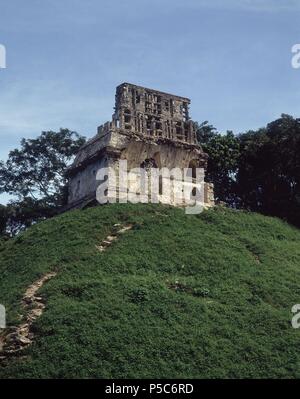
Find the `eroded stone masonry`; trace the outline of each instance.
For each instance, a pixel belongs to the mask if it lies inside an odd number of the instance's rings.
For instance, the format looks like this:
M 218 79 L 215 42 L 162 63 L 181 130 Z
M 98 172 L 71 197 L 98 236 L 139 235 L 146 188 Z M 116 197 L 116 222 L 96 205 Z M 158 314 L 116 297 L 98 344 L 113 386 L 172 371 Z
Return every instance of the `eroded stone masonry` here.
M 80 206 L 96 199 L 97 186 L 102 182 L 96 180 L 96 174 L 100 168 L 109 167 L 117 169 L 119 160 L 127 160 L 128 169 L 150 166 L 160 168 L 166 167 L 170 170 L 174 168 L 202 168 L 206 169 L 208 156 L 203 151 L 197 141 L 193 123 L 189 115 L 190 99 L 173 95 L 127 83 L 117 86 L 115 100 L 115 110 L 111 122 L 107 122 L 99 127 L 96 136 L 91 139 L 80 149 L 76 158 L 69 170 L 69 208 Z M 209 206 L 214 204 L 212 184 L 204 183 L 204 205 Z

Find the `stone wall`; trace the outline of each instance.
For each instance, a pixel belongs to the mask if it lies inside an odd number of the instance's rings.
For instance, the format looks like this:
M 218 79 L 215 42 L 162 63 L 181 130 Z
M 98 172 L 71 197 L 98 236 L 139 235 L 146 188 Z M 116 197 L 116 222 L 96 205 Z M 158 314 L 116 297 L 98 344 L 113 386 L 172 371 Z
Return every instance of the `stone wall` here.
M 115 112 L 111 122 L 107 122 L 98 128 L 98 133 L 81 148 L 73 164 L 68 171 L 69 177 L 69 198 L 68 202 L 71 208 L 88 198 L 96 198 L 97 189 L 101 181 L 97 181 L 96 176 L 99 169 L 110 166 L 115 168 L 119 160 L 127 160 L 128 169 L 144 167 L 148 164 L 153 164 L 159 169 L 166 168 L 170 170 L 174 168 L 201 168 L 206 169 L 208 156 L 203 151 L 197 142 L 192 122 L 189 116 L 189 99 L 126 83 L 117 86 Z M 204 201 L 208 206 L 213 204 L 213 186 L 206 184 L 204 190 Z

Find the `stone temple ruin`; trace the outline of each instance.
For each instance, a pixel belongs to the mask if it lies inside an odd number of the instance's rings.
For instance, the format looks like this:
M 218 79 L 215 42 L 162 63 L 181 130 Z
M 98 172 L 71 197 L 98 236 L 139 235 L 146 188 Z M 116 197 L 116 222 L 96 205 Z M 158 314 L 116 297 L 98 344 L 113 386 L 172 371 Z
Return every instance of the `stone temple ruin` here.
M 96 179 L 97 172 L 101 168 L 109 167 L 117 169 L 119 160 L 127 160 L 128 170 L 139 167 L 152 167 L 173 169 L 174 168 L 201 168 L 206 169 L 208 156 L 203 151 L 197 140 L 193 123 L 189 115 L 190 99 L 173 95 L 127 83 L 123 83 L 116 88 L 115 111 L 112 117 L 112 121 L 100 126 L 96 135 L 85 144 L 79 151 L 73 163 L 68 171 L 69 179 L 69 187 L 68 208 L 81 207 L 96 199 L 97 186 L 102 182 Z M 204 183 L 203 200 L 204 206 L 210 206 L 214 204 L 212 184 Z M 133 189 L 128 187 L 127 191 Z

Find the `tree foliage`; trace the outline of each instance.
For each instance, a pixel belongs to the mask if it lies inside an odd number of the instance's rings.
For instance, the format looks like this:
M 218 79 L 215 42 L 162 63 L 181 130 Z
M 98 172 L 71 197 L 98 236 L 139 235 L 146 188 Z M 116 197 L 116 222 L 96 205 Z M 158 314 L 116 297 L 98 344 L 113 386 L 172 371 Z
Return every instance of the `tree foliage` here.
M 232 205 L 237 201 L 234 195 L 236 183 L 235 177 L 237 170 L 238 162 L 240 151 L 238 138 L 229 130 L 224 136 L 217 132 L 215 128 L 207 122 L 205 122 L 200 125 L 196 125 L 197 138 L 205 152 L 209 155 L 208 166 L 206 177 L 207 180 L 214 183 L 215 189 L 215 196 L 217 200 L 224 201 Z
M 237 182 L 241 199 L 241 206 L 267 214 L 281 217 L 300 226 L 300 119 L 295 119 L 291 116 L 283 114 L 280 118 L 268 124 L 266 128 L 240 135 L 241 153 L 237 177 Z
M 57 208 L 65 204 L 67 197 L 67 192 L 66 188 L 67 184 L 66 170 L 79 148 L 85 143 L 85 138 L 73 131 L 61 128 L 59 132 L 49 131 L 42 132 L 41 135 L 34 139 L 22 139 L 20 149 L 15 149 L 9 153 L 8 158 L 6 162 L 0 162 L 0 193 L 7 193 L 15 198 L 6 208 L 4 218 L 9 226 L 8 230 L 14 232 L 20 229 L 28 226 L 40 219 L 53 215 Z
M 280 118 L 270 123 L 264 128 L 234 136 L 232 132 L 228 132 L 224 135 L 219 134 L 214 127 L 206 122 L 197 126 L 198 139 L 203 148 L 209 155 L 207 178 L 215 184 L 215 192 L 217 200 L 224 201 L 230 205 L 264 213 L 268 215 L 278 216 L 300 226 L 300 120 L 289 115 L 283 114 Z

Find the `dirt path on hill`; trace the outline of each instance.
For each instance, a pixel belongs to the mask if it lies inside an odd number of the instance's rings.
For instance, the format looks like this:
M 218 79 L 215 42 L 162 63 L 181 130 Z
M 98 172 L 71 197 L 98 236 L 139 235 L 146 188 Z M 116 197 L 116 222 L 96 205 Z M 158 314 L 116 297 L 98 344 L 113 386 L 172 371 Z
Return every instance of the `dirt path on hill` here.
M 58 274 L 55 272 L 50 272 L 40 278 L 27 288 L 21 302 L 22 307 L 27 313 L 21 318 L 26 320 L 18 326 L 9 327 L 3 331 L 3 332 L 0 336 L 0 360 L 17 354 L 29 346 L 32 342 L 34 335 L 31 329 L 32 325 L 37 318 L 41 316 L 46 306 L 42 297 L 38 296 L 37 293 L 42 286 L 49 280 Z
M 101 245 L 96 245 L 96 249 L 100 252 L 104 252 L 113 242 L 117 240 L 119 236 L 132 229 L 133 227 L 132 223 L 125 226 L 122 226 L 122 228 L 120 224 L 115 224 L 114 227 L 115 228 L 120 226 L 121 228 L 115 233 L 112 233 L 105 238 L 100 244 Z
M 40 288 L 48 281 L 58 274 L 55 272 L 51 272 L 46 274 L 27 288 L 21 302 L 22 308 L 25 310 L 26 314 L 21 318 L 25 320 L 18 326 L 9 327 L 0 334 L 0 360 L 2 360 L 18 354 L 30 345 L 34 339 L 34 335 L 32 331 L 32 325 L 37 318 L 41 316 L 46 306 L 42 297 L 38 296 L 37 294 Z M 128 224 L 124 226 L 120 224 L 114 224 L 114 229 L 120 228 L 116 232 L 109 235 L 98 245 L 96 245 L 96 249 L 100 252 L 104 252 L 114 241 L 118 240 L 119 236 L 120 236 L 133 228 L 133 224 Z

